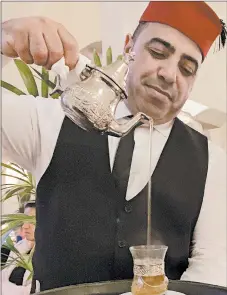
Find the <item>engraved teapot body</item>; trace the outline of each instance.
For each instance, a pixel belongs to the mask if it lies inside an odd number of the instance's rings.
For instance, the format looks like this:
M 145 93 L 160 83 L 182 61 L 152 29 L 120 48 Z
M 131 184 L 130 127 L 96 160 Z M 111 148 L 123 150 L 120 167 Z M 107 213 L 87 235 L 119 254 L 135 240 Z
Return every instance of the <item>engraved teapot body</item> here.
M 120 124 L 115 118 L 115 113 L 118 103 L 122 100 L 127 99 L 127 95 L 125 89 L 125 83 L 128 71 L 128 63 L 133 58 L 128 53 L 123 60 L 118 60 L 106 67 L 100 68 L 87 65 L 80 75 L 80 80 L 64 90 L 61 94 L 61 105 L 66 115 L 78 126 L 87 131 L 95 131 L 102 134 L 106 134 L 118 137 L 128 134 L 131 130 L 140 125 L 143 124 L 143 120 L 150 120 L 144 113 L 138 113 L 124 124 Z M 60 83 L 56 88 L 55 91 L 59 90 Z

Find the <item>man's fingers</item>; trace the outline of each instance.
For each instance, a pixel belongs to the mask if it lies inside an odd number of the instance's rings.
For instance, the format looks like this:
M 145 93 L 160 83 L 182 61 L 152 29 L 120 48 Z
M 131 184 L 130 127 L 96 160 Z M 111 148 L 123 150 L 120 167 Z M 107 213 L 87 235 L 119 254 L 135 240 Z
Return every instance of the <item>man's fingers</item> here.
M 66 65 L 68 66 L 70 70 L 76 66 L 79 55 L 79 50 L 77 42 L 73 36 L 60 24 L 49 19 L 41 17 L 27 18 L 11 20 L 4 23 L 3 30 L 2 53 L 10 57 L 15 57 L 19 56 L 22 60 L 29 64 L 34 63 L 37 65 L 44 66 L 49 69 L 59 60 L 64 56 Z
M 32 55 L 35 64 L 37 65 L 44 66 L 47 64 L 48 56 L 48 51 L 44 38 L 42 31 L 34 33 L 34 32 L 29 33 L 30 49 L 31 57 Z
M 44 34 L 43 34 L 46 45 L 48 52 L 48 57 L 47 62 L 45 66 L 47 69 L 51 69 L 52 65 L 54 64 L 63 57 L 64 53 L 63 46 L 59 36 L 56 29 L 56 31 L 53 31 L 49 29 L 50 30 L 45 30 Z
M 64 27 L 60 26 L 58 29 L 58 34 L 61 40 L 63 47 L 64 53 L 65 63 L 69 68 L 70 70 L 74 69 L 78 61 L 79 55 L 79 49 L 77 41 L 75 39 Z
M 4 30 L 3 29 L 2 34 L 1 51 L 3 54 L 9 57 L 13 58 L 18 57 L 18 55 L 14 48 L 14 40 L 12 36 L 4 32 Z
M 20 58 L 26 63 L 28 64 L 32 64 L 33 62 L 33 58 L 30 52 L 29 47 L 29 36 L 27 32 L 21 32 L 19 33 L 18 33 L 16 38 L 15 39 L 15 47 L 14 45 L 15 50 Z

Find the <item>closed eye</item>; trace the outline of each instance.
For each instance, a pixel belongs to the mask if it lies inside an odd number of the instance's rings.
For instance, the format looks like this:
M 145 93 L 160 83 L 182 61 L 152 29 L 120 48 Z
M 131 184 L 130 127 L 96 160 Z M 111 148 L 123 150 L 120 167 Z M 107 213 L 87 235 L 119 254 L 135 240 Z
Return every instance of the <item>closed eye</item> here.
M 153 49 L 150 48 L 148 49 L 151 55 L 155 58 L 161 59 L 165 59 L 166 58 L 166 54 L 162 53 L 164 52 L 157 51 Z
M 182 73 L 186 76 L 190 76 L 195 75 L 195 72 L 192 70 L 190 70 L 184 67 L 180 67 Z
M 179 67 L 181 71 L 184 76 L 194 76 L 196 74 L 197 70 L 197 68 L 195 64 L 189 61 L 182 61 L 179 63 Z

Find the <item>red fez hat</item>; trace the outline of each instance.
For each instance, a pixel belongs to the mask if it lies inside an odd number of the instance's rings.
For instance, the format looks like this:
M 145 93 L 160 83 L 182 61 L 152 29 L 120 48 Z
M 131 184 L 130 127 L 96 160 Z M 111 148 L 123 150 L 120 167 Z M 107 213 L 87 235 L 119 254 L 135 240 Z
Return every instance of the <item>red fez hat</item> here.
M 220 20 L 216 14 L 205 2 L 201 1 L 195 1 L 191 2 L 187 1 L 156 1 L 154 2 L 150 2 L 147 7 L 140 19 L 140 22 L 156 22 L 168 25 L 176 29 L 184 34 L 196 43 L 200 49 L 204 57 L 206 56 L 210 48 L 217 37 L 221 34 L 222 43 L 223 47 L 225 42 L 226 37 L 226 33 L 225 24 Z

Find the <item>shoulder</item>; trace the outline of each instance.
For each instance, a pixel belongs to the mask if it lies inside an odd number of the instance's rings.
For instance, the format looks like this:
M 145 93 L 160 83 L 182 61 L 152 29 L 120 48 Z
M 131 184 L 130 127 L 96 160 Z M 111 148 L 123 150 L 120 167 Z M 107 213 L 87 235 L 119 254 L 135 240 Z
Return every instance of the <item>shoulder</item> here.
M 227 155 L 225 150 L 214 143 L 210 140 L 208 140 L 209 156 L 209 160 L 210 164 L 220 165 L 226 168 L 226 161 Z
M 193 128 L 194 127 L 190 126 L 182 121 L 181 119 L 177 118 L 175 120 L 175 124 L 179 126 L 181 126 L 179 127 L 185 130 L 185 132 L 186 132 L 198 138 L 200 138 L 207 141 L 207 137 L 201 132 L 202 131 L 197 129 L 196 130 L 197 126 Z
M 184 144 L 191 145 L 196 153 L 199 160 L 201 159 L 205 159 L 206 163 L 208 159 L 208 140 L 207 136 L 196 130 L 180 120 L 181 119 L 176 118 L 175 122 L 174 127 L 177 131 L 177 133 L 182 139 L 180 140 L 184 141 Z

